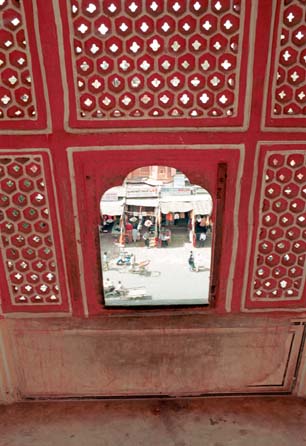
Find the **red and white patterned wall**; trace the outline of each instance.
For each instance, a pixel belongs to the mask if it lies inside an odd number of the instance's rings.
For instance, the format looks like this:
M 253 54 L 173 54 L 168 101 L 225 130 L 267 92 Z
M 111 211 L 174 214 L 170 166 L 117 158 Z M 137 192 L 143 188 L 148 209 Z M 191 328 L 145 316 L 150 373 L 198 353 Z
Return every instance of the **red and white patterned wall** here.
M 36 12 L 33 8 L 35 3 L 13 0 L 1 0 L 0 5 L 0 125 L 0 130 L 12 131 L 36 129 L 47 127 L 46 111 L 47 93 L 43 86 L 43 64 L 39 63 L 41 59 L 41 52 L 37 33 Z
M 3 27 L 1 30 L 1 51 L 0 56 L 1 78 L 2 83 L 0 91 L 0 104 L 1 102 L 0 116 L 3 120 L 10 118 L 33 118 L 36 113 L 36 108 L 34 91 L 32 87 L 32 81 L 30 55 L 25 30 L 24 18 L 21 11 L 19 2 L 2 2 L 0 11 Z
M 103 119 L 168 118 L 188 117 L 192 119 L 204 116 L 219 117 L 236 116 L 238 107 L 240 64 L 242 52 L 245 6 L 238 1 L 219 1 L 211 2 L 195 0 L 188 2 L 182 0 L 166 2 L 161 0 L 144 2 L 139 0 L 101 2 L 88 0 L 83 2 L 71 1 L 69 5 L 69 14 L 70 32 L 73 37 L 73 47 L 72 60 L 79 118 L 105 120 Z
M 163 151 L 168 147 L 177 152 L 177 163 L 184 158 L 187 171 L 200 180 L 205 174 L 205 164 L 193 164 L 190 153 L 194 150 L 208 150 L 213 163 L 224 162 L 226 153 L 240 154 L 228 171 L 227 188 L 234 188 L 232 208 L 225 208 L 230 228 L 224 228 L 225 238 L 221 259 L 221 271 L 227 261 L 231 266 L 231 284 L 217 296 L 216 311 L 305 311 L 305 231 L 306 143 L 305 132 L 306 94 L 306 0 L 191 0 L 54 0 L 47 2 L 20 0 L 0 0 L 0 229 L 1 233 L 0 296 L 3 312 L 69 312 L 87 315 L 88 303 L 101 300 L 101 289 L 88 291 L 81 258 L 87 221 L 95 221 L 97 209 L 85 210 L 92 214 L 84 216 L 83 198 L 98 193 L 76 152 L 86 152 L 89 159 L 95 151 L 101 152 L 103 170 L 119 172 L 113 180 L 117 185 L 128 168 L 140 167 L 128 151 L 137 149 L 146 164 L 163 160 Z M 122 145 L 127 154 L 121 176 L 116 157 Z M 89 253 L 93 266 L 98 265 L 98 251 L 92 233 L 92 249 Z
M 58 311 L 69 307 L 64 285 L 62 291 L 60 282 L 64 280 L 64 271 L 62 267 L 60 242 L 58 230 L 57 211 L 53 195 L 49 161 L 47 157 L 39 153 L 0 154 L 0 182 L 1 186 L 0 201 L 0 222 L 2 259 L 8 286 L 9 299 L 3 305 L 10 309 L 42 307 L 46 306 L 48 310 Z
M 270 108 L 267 114 L 274 124 L 279 125 L 290 125 L 290 118 L 303 118 L 306 113 L 306 50 L 305 46 L 306 40 L 305 3 L 303 0 L 294 0 L 278 2 L 275 13 L 277 19 L 275 23 L 275 30 L 273 39 L 271 67 L 273 67 L 270 74 Z M 291 125 L 295 125 L 293 120 Z
M 250 267 L 250 288 L 247 301 L 247 308 L 261 308 L 306 307 L 305 287 L 306 243 L 306 151 L 295 147 L 284 147 L 280 144 L 268 148 L 264 146 L 260 147 L 257 188 L 258 206 L 250 209 L 257 226 L 254 236 L 254 245 L 251 252 L 253 267 L 253 271 Z

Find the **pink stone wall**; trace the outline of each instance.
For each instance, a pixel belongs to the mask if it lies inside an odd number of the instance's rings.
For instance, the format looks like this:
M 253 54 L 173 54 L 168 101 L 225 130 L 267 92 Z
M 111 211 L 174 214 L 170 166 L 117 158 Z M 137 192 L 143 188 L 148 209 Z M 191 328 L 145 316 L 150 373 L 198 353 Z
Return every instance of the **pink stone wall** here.
M 305 396 L 305 356 L 302 332 L 306 314 L 305 208 L 306 204 L 305 69 L 305 0 L 267 0 L 143 1 L 62 0 L 21 2 L 4 0 L 0 6 L 0 125 L 0 397 L 3 401 L 33 396 L 206 393 L 231 392 L 295 392 Z M 153 164 L 170 166 L 184 172 L 192 182 L 205 188 L 212 194 L 215 215 L 221 223 L 214 245 L 215 267 L 212 274 L 216 288 L 214 304 L 209 307 L 161 310 L 109 310 L 104 305 L 97 230 L 100 196 L 110 187 L 120 185 L 127 174 L 134 169 Z M 224 195 L 218 177 L 219 164 L 227 167 L 227 175 Z M 41 170 L 36 178 L 32 162 Z

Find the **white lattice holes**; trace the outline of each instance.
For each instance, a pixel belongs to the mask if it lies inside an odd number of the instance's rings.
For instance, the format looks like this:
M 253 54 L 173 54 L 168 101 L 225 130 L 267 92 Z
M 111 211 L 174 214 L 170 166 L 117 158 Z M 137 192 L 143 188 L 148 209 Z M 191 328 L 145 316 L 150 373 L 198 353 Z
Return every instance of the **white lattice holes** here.
M 252 298 L 254 300 L 300 300 L 305 280 L 306 236 L 306 157 L 305 153 L 283 154 L 279 152 L 269 156 L 265 171 L 265 179 L 266 185 L 262 193 L 260 221 L 257 242 L 257 257 Z
M 192 0 L 188 2 L 181 0 L 149 0 L 145 2 L 141 0 L 107 0 L 103 2 L 98 0 L 71 0 L 71 19 L 74 38 L 74 58 L 80 118 L 110 118 L 193 117 L 220 117 L 234 116 L 237 112 L 237 62 L 241 48 L 241 39 L 240 0 Z
M 282 27 L 280 36 L 278 36 L 279 40 L 279 46 L 276 58 L 278 62 L 276 75 L 274 97 L 273 115 L 276 117 L 289 116 L 306 116 L 306 50 L 305 46 L 306 42 L 306 26 L 305 22 L 306 8 L 306 4 L 304 0 L 293 0 L 289 2 L 282 0 L 281 18 L 282 22 Z
M 29 58 L 25 30 L 25 21 L 21 9 L 20 0 L 0 0 L 0 77 L 1 81 L 0 86 L 0 119 L 35 118 L 36 112 L 36 108 L 31 85 L 32 81 L 29 66 Z
M 52 230 L 43 164 L 42 156 L 0 156 L 0 225 L 2 249 L 1 250 L 6 270 L 8 284 L 10 288 L 12 304 L 35 305 L 57 304 L 61 303 L 58 281 L 58 276 Z

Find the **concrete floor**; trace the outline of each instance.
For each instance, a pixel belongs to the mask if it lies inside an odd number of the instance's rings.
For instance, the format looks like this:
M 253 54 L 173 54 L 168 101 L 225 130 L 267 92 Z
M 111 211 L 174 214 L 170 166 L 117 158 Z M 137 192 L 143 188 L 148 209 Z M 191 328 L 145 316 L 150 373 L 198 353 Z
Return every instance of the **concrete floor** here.
M 147 446 L 285 446 L 289 445 L 299 446 L 306 445 L 306 400 L 291 397 L 235 398 L 216 398 L 164 400 L 122 400 L 63 402 L 43 402 L 23 403 L 0 407 L 0 446 Z

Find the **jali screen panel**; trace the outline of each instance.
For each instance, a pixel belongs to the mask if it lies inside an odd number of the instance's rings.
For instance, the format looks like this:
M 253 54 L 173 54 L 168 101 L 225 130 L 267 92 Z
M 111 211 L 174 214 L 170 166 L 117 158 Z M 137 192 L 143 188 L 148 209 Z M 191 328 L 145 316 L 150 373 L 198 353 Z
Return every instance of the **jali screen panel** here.
M 270 77 L 269 107 L 270 117 L 270 124 L 294 126 L 300 125 L 304 127 L 304 123 L 301 119 L 305 120 L 306 112 L 306 21 L 306 4 L 305 0 L 277 0 L 276 4 L 275 27 L 272 45 L 271 60 L 273 60 Z
M 260 205 L 256 241 L 252 257 L 254 261 L 252 279 L 247 306 L 251 308 L 279 308 L 306 307 L 305 283 L 306 277 L 306 150 L 293 151 L 268 151 L 265 156 L 263 169 L 259 168 L 263 173 L 260 192 Z
M 35 8 L 36 0 L 29 2 L 22 0 L 0 0 L 0 130 L 6 131 L 13 130 L 46 128 L 46 117 L 45 93 L 43 93 L 42 68 L 40 53 L 37 41 L 35 22 L 37 16 Z
M 142 120 L 142 125 L 156 125 L 151 120 L 170 120 L 170 125 L 198 125 L 201 117 L 201 123 L 216 126 L 222 124 L 231 125 L 244 107 L 244 89 L 241 85 L 241 78 L 247 74 L 242 70 L 247 62 L 248 54 L 242 55 L 244 36 L 245 19 L 250 14 L 248 2 L 237 0 L 192 0 L 188 2 L 181 0 L 126 0 L 70 0 L 68 9 L 71 43 L 73 48 L 72 61 L 77 106 L 76 121 L 89 121 L 96 126 L 116 126 L 126 120 Z M 185 123 L 176 118 L 188 118 Z
M 64 291 L 65 287 L 61 285 L 63 260 L 59 261 L 60 248 L 55 245 L 58 241 L 58 233 L 49 213 L 55 214 L 54 202 L 50 203 L 50 178 L 46 184 L 45 162 L 41 154 L 33 155 L 21 154 L 19 155 L 0 155 L 0 216 L 1 250 L 3 264 L 9 289 L 10 301 L 5 301 L 6 289 L 2 288 L 3 308 L 9 310 L 19 310 L 32 311 L 34 307 L 51 306 L 54 310 L 67 309 L 67 298 Z

